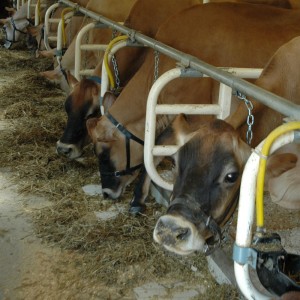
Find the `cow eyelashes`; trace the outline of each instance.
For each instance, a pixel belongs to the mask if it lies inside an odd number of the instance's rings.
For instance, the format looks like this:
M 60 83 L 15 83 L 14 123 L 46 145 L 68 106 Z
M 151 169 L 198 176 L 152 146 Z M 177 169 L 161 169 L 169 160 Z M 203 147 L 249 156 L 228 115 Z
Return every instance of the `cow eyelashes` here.
M 239 173 L 237 172 L 233 172 L 226 174 L 226 175 L 224 179 L 225 182 L 228 183 L 235 183 L 237 180 L 239 176 Z

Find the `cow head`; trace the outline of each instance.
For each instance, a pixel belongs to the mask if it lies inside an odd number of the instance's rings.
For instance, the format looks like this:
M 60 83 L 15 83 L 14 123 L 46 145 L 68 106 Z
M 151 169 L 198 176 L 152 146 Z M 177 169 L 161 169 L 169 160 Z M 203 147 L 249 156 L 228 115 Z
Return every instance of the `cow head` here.
M 69 72 L 68 77 L 68 81 L 72 90 L 65 102 L 65 108 L 67 115 L 67 123 L 63 135 L 57 142 L 56 149 L 58 154 L 66 157 L 70 159 L 74 159 L 80 157 L 82 154 L 83 148 L 91 141 L 88 134 L 86 126 L 86 121 L 90 118 L 99 116 L 100 112 L 99 96 L 100 90 L 100 85 L 94 77 L 90 79 L 83 79 L 78 82 Z
M 5 32 L 5 42 L 4 46 L 7 50 L 8 49 L 15 43 L 20 41 L 21 40 L 21 36 L 26 35 L 27 35 L 27 28 L 30 23 L 28 19 L 24 18 L 19 19 L 15 19 L 12 17 L 5 19 L 1 19 L 0 22 L 4 25 L 3 28 Z
M 232 214 L 235 208 L 243 167 L 250 154 L 250 147 L 242 141 L 232 127 L 223 121 L 217 120 L 201 124 L 198 130 L 189 133 L 187 124 L 182 116 L 175 119 L 173 127 L 178 142 L 181 146 L 175 156 L 178 172 L 169 206 L 166 215 L 159 218 L 154 231 L 154 240 L 170 251 L 183 255 L 187 255 L 195 251 L 201 251 L 210 254 L 209 242 L 219 243 L 221 234 L 220 229 Z
M 100 171 L 103 195 L 115 199 L 121 196 L 127 185 L 131 183 L 135 179 L 142 164 L 141 164 L 143 157 L 143 141 L 138 138 L 121 124 L 109 113 L 100 117 L 100 119 L 91 119 L 87 121 L 87 127 L 94 144 L 94 149 L 99 161 L 99 169 Z

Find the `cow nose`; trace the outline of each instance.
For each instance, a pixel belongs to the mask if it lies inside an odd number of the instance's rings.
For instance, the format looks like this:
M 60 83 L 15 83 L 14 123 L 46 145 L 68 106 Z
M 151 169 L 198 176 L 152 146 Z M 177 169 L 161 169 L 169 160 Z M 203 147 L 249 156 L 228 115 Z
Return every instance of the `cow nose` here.
M 161 243 L 168 245 L 174 245 L 179 242 L 188 240 L 191 234 L 191 229 L 187 227 L 181 226 L 178 224 L 173 220 L 169 220 L 167 217 L 166 219 L 162 218 L 161 217 L 156 226 L 155 233 L 156 236 Z
M 70 147 L 64 147 L 58 146 L 57 149 L 57 153 L 64 156 L 69 156 L 70 152 L 71 154 L 72 148 Z

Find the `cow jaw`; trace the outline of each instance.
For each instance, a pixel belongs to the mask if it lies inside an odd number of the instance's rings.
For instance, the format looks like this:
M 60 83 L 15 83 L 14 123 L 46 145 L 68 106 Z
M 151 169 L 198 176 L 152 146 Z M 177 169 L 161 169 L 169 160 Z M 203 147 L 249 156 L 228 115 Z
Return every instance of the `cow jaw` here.
M 173 252 L 180 255 L 187 255 L 191 254 L 196 251 L 200 251 L 204 252 L 204 247 L 206 243 L 204 238 L 200 235 L 195 225 L 190 222 L 179 216 L 166 215 L 159 218 L 154 230 L 153 235 L 154 240 L 159 244 L 165 247 L 168 251 Z

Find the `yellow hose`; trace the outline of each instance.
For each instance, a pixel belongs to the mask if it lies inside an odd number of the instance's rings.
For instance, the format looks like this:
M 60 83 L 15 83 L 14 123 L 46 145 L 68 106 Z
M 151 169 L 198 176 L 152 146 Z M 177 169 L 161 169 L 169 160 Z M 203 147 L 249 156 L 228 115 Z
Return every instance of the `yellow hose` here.
M 110 51 L 115 44 L 120 41 L 128 39 L 128 36 L 124 35 L 120 36 L 119 36 L 110 41 L 110 42 L 107 47 L 104 56 L 104 63 L 108 76 L 110 84 L 110 86 L 113 90 L 115 88 L 115 84 L 113 75 L 110 69 L 108 61 L 108 58 Z
M 65 24 L 65 18 L 64 18 L 66 13 L 71 11 L 75 9 L 73 8 L 68 7 L 64 9 L 63 9 L 61 13 L 62 29 L 63 45 L 64 48 L 66 45 L 66 41 L 67 43 L 66 39 Z
M 268 154 L 271 147 L 273 143 L 280 135 L 284 134 L 289 131 L 300 129 L 300 124 L 299 120 L 294 122 L 290 122 L 282 125 L 278 127 L 270 133 L 266 139 L 261 151 L 262 156 L 259 163 L 258 176 L 257 175 L 256 205 L 257 227 L 262 228 L 264 227 L 264 213 L 263 200 L 264 184 L 266 164 Z

